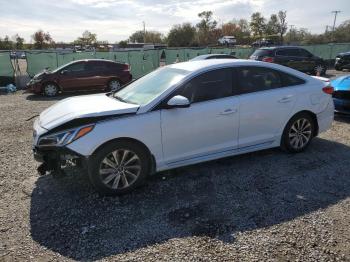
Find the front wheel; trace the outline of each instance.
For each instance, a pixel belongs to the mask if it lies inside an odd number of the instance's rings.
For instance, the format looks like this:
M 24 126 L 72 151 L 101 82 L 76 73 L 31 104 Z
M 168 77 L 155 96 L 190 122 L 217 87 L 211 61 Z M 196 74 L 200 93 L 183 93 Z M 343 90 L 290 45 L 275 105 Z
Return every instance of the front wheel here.
M 128 193 L 143 183 L 149 172 L 149 160 L 147 151 L 143 148 L 135 143 L 127 141 L 118 141 L 109 143 L 95 153 L 92 157 L 91 166 L 89 174 L 90 180 L 97 190 L 100 193 L 104 195 L 118 195 Z
M 315 134 L 315 126 L 314 121 L 310 115 L 305 113 L 301 113 L 293 117 L 287 124 L 285 128 L 282 136 L 281 145 L 282 149 L 292 153 L 296 153 L 304 151 L 310 143 Z
M 56 85 L 52 83 L 49 83 L 45 85 L 44 88 L 43 92 L 45 96 L 52 97 L 56 96 L 57 95 L 59 90 L 57 86 L 58 85 Z

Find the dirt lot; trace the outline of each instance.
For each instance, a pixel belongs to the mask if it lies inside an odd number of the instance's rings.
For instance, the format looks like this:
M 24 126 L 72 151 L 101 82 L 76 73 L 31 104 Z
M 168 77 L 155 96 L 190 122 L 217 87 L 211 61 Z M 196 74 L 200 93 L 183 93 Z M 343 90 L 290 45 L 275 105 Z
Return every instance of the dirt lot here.
M 101 198 L 91 188 L 84 173 L 72 169 L 65 178 L 55 179 L 50 176 L 39 177 L 36 171 L 37 163 L 33 160 L 31 151 L 32 121 L 24 121 L 60 99 L 51 100 L 18 92 L 16 95 L 0 95 L 0 115 L 0 261 L 26 260 L 39 261 L 74 260 L 165 261 L 350 261 L 350 118 L 337 116 L 332 129 L 316 138 L 306 152 L 294 155 L 284 153 L 277 149 L 261 151 L 175 170 L 153 176 L 147 185 L 128 195 L 112 198 Z

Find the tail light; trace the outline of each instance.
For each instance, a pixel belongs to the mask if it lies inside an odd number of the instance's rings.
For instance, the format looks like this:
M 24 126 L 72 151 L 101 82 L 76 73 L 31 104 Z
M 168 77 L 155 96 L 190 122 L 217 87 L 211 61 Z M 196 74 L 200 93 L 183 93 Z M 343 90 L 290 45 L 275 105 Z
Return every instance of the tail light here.
M 334 88 L 331 86 L 325 86 L 327 87 L 323 87 L 322 90 L 324 93 L 332 95 L 334 91 Z
M 129 71 L 130 69 L 130 68 L 129 64 L 124 64 L 123 67 L 124 72 L 125 71 Z
M 263 57 L 262 60 L 263 62 L 267 62 L 272 63 L 274 62 L 274 58 L 272 57 Z

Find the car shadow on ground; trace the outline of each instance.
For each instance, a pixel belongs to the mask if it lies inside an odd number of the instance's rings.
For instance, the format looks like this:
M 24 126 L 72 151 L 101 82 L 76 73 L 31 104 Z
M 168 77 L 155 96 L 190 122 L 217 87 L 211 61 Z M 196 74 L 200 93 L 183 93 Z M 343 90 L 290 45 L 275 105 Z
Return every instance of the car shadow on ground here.
M 336 121 L 350 124 L 350 114 L 335 114 L 334 118 Z
M 85 91 L 61 93 L 54 97 L 49 97 L 42 95 L 35 94 L 31 94 L 26 92 L 23 93 L 25 94 L 29 94 L 26 96 L 26 100 L 35 101 L 53 101 L 57 100 L 58 101 L 66 98 L 83 95 L 98 94 L 106 93 L 103 91 L 98 91 L 94 90 L 96 91 Z
M 286 154 L 277 149 L 267 150 L 181 168 L 166 174 L 162 173 L 152 176 L 146 185 L 130 194 L 119 197 L 102 198 L 97 195 L 90 186 L 84 174 L 73 170 L 64 178 L 56 180 L 49 176 L 39 178 L 31 195 L 30 225 L 32 238 L 41 245 L 66 257 L 78 260 L 90 260 L 99 259 L 156 244 L 160 244 L 170 239 L 194 236 L 206 236 L 226 242 L 233 242 L 236 232 L 272 226 L 329 206 L 350 196 L 350 179 L 348 167 L 350 166 L 350 147 L 336 142 L 316 138 L 306 152 L 298 154 Z

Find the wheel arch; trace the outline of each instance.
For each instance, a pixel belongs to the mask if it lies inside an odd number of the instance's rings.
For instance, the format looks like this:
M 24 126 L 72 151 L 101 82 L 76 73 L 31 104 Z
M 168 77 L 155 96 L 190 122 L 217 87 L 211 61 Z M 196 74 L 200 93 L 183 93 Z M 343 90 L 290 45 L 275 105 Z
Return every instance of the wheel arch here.
M 95 153 L 106 145 L 113 142 L 130 142 L 136 144 L 144 149 L 147 153 L 149 158 L 151 169 L 151 174 L 155 172 L 156 168 L 156 161 L 154 156 L 149 148 L 141 141 L 137 139 L 128 137 L 120 137 L 106 141 L 100 145 L 93 151 L 92 155 L 96 154 Z
M 317 117 L 317 115 L 313 112 L 309 110 L 301 110 L 303 111 L 299 111 L 292 115 L 289 119 L 287 123 L 286 123 L 284 128 L 285 128 L 291 119 L 300 114 L 307 114 L 313 119 L 314 123 L 314 136 L 317 136 L 319 131 L 319 127 Z

